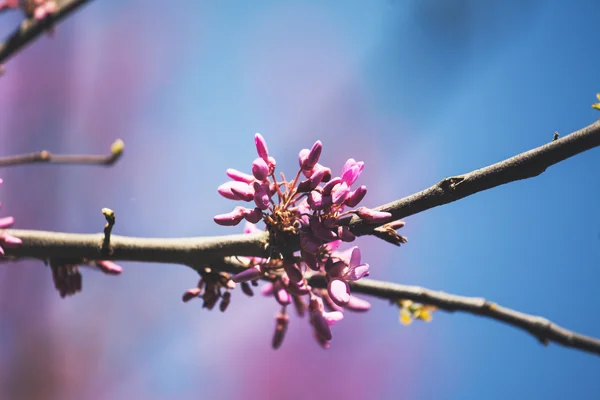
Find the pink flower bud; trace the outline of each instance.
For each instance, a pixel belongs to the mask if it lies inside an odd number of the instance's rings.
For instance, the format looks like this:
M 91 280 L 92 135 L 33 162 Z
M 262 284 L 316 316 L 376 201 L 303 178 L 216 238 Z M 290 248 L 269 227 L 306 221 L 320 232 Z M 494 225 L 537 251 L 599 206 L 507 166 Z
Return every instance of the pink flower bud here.
M 257 207 L 253 208 L 255 209 L 244 209 L 244 218 L 250 223 L 254 224 L 260 221 L 263 215 L 261 210 Z
M 274 296 L 276 300 L 280 305 L 285 306 L 289 305 L 291 302 L 291 296 L 279 281 L 274 282 Z
M 115 263 L 111 261 L 107 260 L 99 260 L 94 262 L 96 265 L 103 273 L 113 275 L 117 275 L 122 273 L 122 267 Z
M 310 150 L 308 149 L 302 149 L 299 153 L 298 157 L 299 161 L 299 165 L 301 169 L 305 169 L 303 167 L 307 159 L 310 152 Z
M 276 323 L 275 331 L 273 336 L 272 345 L 273 349 L 278 349 L 281 345 L 285 336 L 288 327 L 289 321 L 289 316 L 285 313 L 281 312 L 277 314 L 275 319 Z
M 254 177 L 250 175 L 244 173 L 235 169 L 226 169 L 226 172 L 227 176 L 235 181 L 243 182 L 249 184 L 253 182 L 254 181 Z
M 266 210 L 270 203 L 270 195 L 269 184 L 265 182 L 261 184 L 255 181 L 253 184 L 254 192 L 254 201 L 257 207 L 262 210 Z
M 254 196 L 254 191 L 251 185 L 238 181 L 229 181 L 219 187 L 217 192 L 227 199 L 236 200 L 251 201 Z
M 320 141 L 316 141 L 308 153 L 305 159 L 301 165 L 302 170 L 312 170 L 318 162 L 322 149 L 322 144 Z
M 343 181 L 339 184 L 334 186 L 331 192 L 331 195 L 333 203 L 334 204 L 338 205 L 343 203 L 346 199 L 350 192 L 348 186 L 345 181 L 344 183 Z
M 365 196 L 367 192 L 366 186 L 363 185 L 358 188 L 354 191 L 350 193 L 345 201 L 345 204 L 350 207 L 356 207 L 362 200 Z
M 301 249 L 308 253 L 313 254 L 317 253 L 320 245 L 323 243 L 312 234 L 305 232 L 300 232 L 300 245 Z
M 302 250 L 301 251 L 301 256 L 305 263 L 311 270 L 318 271 L 320 268 L 317 258 L 315 255 Z
M 7 217 L 0 218 L 0 229 L 4 229 L 9 227 L 13 225 L 14 223 L 14 218 L 11 216 Z
M 284 269 L 291 282 L 297 283 L 298 282 L 302 281 L 303 277 L 303 275 L 301 269 L 299 268 L 297 264 L 288 261 L 284 261 L 283 264 Z
M 263 269 L 258 265 L 246 269 L 232 276 L 231 278 L 233 282 L 238 283 L 245 282 L 261 278 L 263 275 Z
M 241 285 L 242 292 L 248 296 L 251 297 L 255 294 L 254 293 L 249 284 L 247 283 L 249 282 L 242 282 Z
M 261 158 L 256 158 L 252 164 L 252 173 L 255 178 L 260 181 L 262 181 L 266 179 L 269 174 L 269 167 L 266 161 Z
M 324 317 L 323 306 L 320 299 L 316 297 L 310 300 L 309 308 L 311 316 L 311 321 L 319 338 L 329 342 L 332 338 L 331 330 L 328 323 Z
M 326 242 L 334 241 L 334 240 L 338 239 L 336 233 L 324 227 L 318 216 L 311 216 L 309 219 L 309 225 L 313 234 L 318 238 Z
M 339 226 L 337 229 L 338 236 L 342 241 L 346 242 L 350 242 L 354 241 L 356 237 L 350 230 L 348 226 Z
M 323 187 L 323 195 L 330 195 L 333 189 L 337 184 L 341 183 L 341 179 L 340 177 L 336 177 L 332 179 Z
M 258 155 L 261 158 L 268 164 L 269 162 L 269 157 L 267 145 L 265 140 L 261 134 L 256 132 L 255 137 L 255 143 Z
M 217 215 L 213 218 L 216 223 L 223 226 L 234 226 L 238 224 L 242 220 L 244 216 L 244 208 L 237 206 L 231 213 Z
M 201 290 L 200 288 L 191 288 L 193 289 L 189 289 L 183 294 L 182 299 L 183 302 L 187 302 L 196 297 L 200 294 Z
M 388 221 L 392 217 L 391 213 L 387 212 L 377 211 L 370 209 L 366 207 L 358 207 L 357 212 L 358 216 L 368 223 L 382 223 Z

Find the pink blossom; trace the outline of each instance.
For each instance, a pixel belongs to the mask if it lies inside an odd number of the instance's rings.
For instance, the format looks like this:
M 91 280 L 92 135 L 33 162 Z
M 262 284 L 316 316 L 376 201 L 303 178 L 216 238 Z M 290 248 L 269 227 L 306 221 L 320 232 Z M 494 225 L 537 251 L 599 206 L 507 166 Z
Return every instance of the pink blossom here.
M 361 264 L 361 256 L 359 248 L 355 246 L 351 249 L 350 260 L 340 260 L 336 262 L 332 262 L 327 269 L 327 274 L 330 279 L 327 290 L 329 295 L 334 302 L 341 306 L 346 305 L 350 300 L 350 288 L 347 281 L 355 281 L 369 275 L 369 264 Z

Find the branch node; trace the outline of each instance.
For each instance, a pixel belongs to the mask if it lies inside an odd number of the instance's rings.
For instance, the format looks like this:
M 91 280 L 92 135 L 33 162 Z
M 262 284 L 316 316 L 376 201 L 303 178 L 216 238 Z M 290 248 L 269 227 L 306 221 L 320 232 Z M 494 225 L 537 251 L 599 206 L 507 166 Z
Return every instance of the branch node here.
M 114 225 L 116 221 L 115 218 L 115 214 L 113 210 L 108 208 L 104 208 L 101 210 L 107 222 L 104 228 L 104 236 L 102 244 L 102 252 L 108 255 L 111 255 L 110 244 L 110 236 Z

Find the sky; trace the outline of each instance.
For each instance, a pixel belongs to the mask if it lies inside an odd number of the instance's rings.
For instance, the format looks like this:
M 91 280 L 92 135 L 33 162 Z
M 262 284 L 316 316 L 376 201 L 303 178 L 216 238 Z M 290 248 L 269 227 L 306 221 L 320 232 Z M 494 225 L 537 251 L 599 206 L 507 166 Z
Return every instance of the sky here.
M 427 188 L 445 177 L 465 173 L 549 142 L 555 132 L 564 135 L 593 123 L 600 115 L 590 107 L 600 89 L 597 19 L 600 4 L 594 0 L 480 2 L 475 0 L 213 1 L 104 0 L 91 2 L 59 26 L 54 37 L 42 37 L 8 62 L 0 83 L 0 156 L 46 149 L 56 153 L 105 153 L 117 137 L 126 141 L 124 157 L 113 167 L 69 166 L 19 166 L 1 170 L 2 216 L 14 215 L 17 228 L 78 232 L 100 232 L 104 223 L 100 208 L 111 207 L 117 215 L 115 234 L 150 237 L 182 237 L 241 233 L 241 227 L 218 227 L 211 217 L 231 210 L 233 204 L 216 193 L 228 167 L 248 171 L 256 155 L 252 135 L 261 132 L 286 176 L 295 173 L 298 150 L 323 141 L 323 162 L 337 172 L 349 156 L 366 162 L 359 182 L 370 189 L 363 203 L 374 207 Z M 0 264 L 0 397 L 15 399 L 189 399 L 300 399 L 333 397 L 351 399 L 503 399 L 507 398 L 594 399 L 600 397 L 600 362 L 596 356 L 552 344 L 545 346 L 521 330 L 476 316 L 436 312 L 432 322 L 401 326 L 396 307 L 375 298 L 368 314 L 350 314 L 334 327 L 332 347 L 325 351 L 314 342 L 308 322 L 293 315 L 283 347 L 276 352 L 269 347 L 278 305 L 270 299 L 235 293 L 227 313 L 203 310 L 199 301 L 182 304 L 181 293 L 197 284 L 197 274 L 182 266 L 123 262 L 119 278 L 83 270 L 83 292 L 63 300 L 55 291 L 48 268 L 36 261 Z M 357 242 L 374 278 L 488 299 L 508 307 L 544 317 L 583 334 L 600 337 L 600 304 L 596 296 L 600 273 L 600 153 L 596 148 L 552 167 L 539 177 L 502 186 L 405 219 L 409 242 L 399 249 L 369 236 Z M 19 14 L 1 15 L 3 34 L 19 24 Z

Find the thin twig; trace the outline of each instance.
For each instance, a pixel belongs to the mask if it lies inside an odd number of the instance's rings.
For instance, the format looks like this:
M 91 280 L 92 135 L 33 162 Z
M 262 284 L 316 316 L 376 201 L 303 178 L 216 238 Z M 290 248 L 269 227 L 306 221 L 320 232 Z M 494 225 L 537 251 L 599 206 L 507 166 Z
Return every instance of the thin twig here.
M 110 153 L 102 155 L 63 155 L 53 154 L 45 150 L 38 152 L 19 155 L 15 155 L 4 157 L 0 157 L 0 167 L 14 166 L 26 164 L 40 163 L 57 164 L 74 164 L 110 166 L 116 163 L 122 156 L 124 148 L 124 144 L 122 140 L 118 139 L 112 144 Z
M 59 4 L 56 12 L 40 20 L 33 18 L 24 20 L 20 27 L 3 42 L 0 45 L 0 64 L 2 64 L 13 55 L 49 29 L 51 29 L 55 24 L 63 19 L 83 5 L 92 0 L 63 0 L 58 2 Z
M 403 198 L 375 208 L 375 210 L 390 212 L 395 220 L 401 219 L 441 205 L 447 204 L 479 192 L 511 182 L 530 178 L 540 175 L 549 167 L 573 156 L 596 147 L 600 146 L 600 120 L 588 126 L 565 136 L 551 141 L 544 145 L 489 166 L 462 175 L 446 178 L 427 189 Z M 352 232 L 358 236 L 372 233 L 374 229 L 383 224 L 367 224 L 355 215 L 349 223 Z

